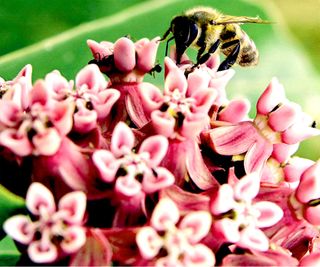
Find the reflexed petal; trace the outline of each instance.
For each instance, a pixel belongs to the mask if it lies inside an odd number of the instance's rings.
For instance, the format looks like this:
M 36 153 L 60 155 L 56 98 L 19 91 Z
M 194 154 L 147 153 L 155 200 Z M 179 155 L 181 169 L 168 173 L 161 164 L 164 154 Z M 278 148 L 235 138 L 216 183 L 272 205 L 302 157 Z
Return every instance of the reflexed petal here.
M 88 65 L 81 69 L 78 73 L 76 77 L 75 82 L 77 90 L 84 86 L 91 91 L 96 92 L 103 90 L 107 87 L 107 83 L 103 75 L 96 64 L 88 64 Z
M 75 191 L 67 194 L 62 197 L 59 202 L 58 207 L 59 211 L 63 210 L 67 212 L 63 219 L 68 222 L 72 224 L 80 224 L 83 220 L 84 215 L 86 208 L 86 196 L 83 192 L 79 191 Z
M 44 132 L 40 134 L 40 133 L 36 134 L 32 139 L 32 142 L 35 148 L 35 152 L 39 155 L 49 156 L 55 154 L 58 150 L 60 148 L 61 142 L 61 138 L 59 134 L 55 128 L 47 128 Z
M 183 123 L 181 129 L 181 135 L 189 139 L 195 139 L 204 128 L 208 125 L 209 125 L 209 118 L 207 114 L 201 113 L 193 113 L 195 114 L 191 114 L 187 115 L 183 121 Z
M 180 215 L 179 209 L 176 205 L 171 199 L 167 198 L 162 198 L 158 203 L 155 208 L 151 217 L 151 224 L 156 230 L 161 231 L 165 230 L 169 227 L 176 224 L 178 222 Z
M 280 221 L 283 216 L 283 210 L 276 204 L 272 202 L 268 201 L 259 201 L 261 202 L 254 203 L 251 207 L 259 211 L 260 214 L 258 218 L 257 217 L 256 227 L 260 228 L 272 226 L 273 225 Z
M 149 157 L 147 160 L 149 168 L 153 168 L 157 166 L 158 166 L 166 154 L 167 153 L 168 145 L 168 140 L 164 136 L 158 135 L 153 136 L 149 137 L 143 141 L 139 149 L 138 153 L 141 154 L 147 153 Z
M 175 124 L 175 120 L 172 116 L 168 116 L 168 114 L 157 110 L 153 112 L 152 112 L 151 116 L 152 122 L 154 129 L 157 133 L 165 136 L 166 137 L 170 137 L 173 135 L 174 131 Z
M 149 40 L 145 38 L 135 43 L 135 49 L 138 56 L 137 57 L 137 68 L 143 71 L 144 72 L 149 72 L 153 67 L 155 63 L 157 51 L 160 41 L 159 42 L 160 37 L 156 37 L 150 41 Z
M 183 259 L 184 266 L 197 267 L 201 267 L 205 266 L 209 267 L 215 265 L 215 256 L 213 252 L 206 246 L 202 244 L 198 244 L 194 246 L 193 246 L 191 250 L 188 251 L 188 253 L 185 253 L 185 257 Z
M 307 169 L 312 166 L 315 162 L 309 159 L 302 158 L 298 157 L 291 157 L 288 163 L 283 168 L 285 176 L 285 180 L 288 182 L 296 182 L 300 181 L 301 177 L 301 176 L 305 171 Z
M 3 227 L 4 231 L 13 239 L 23 244 L 29 244 L 33 239 L 34 233 L 34 229 L 33 225 L 31 221 L 27 216 L 23 215 L 17 215 L 8 219 L 4 222 Z
M 52 194 L 47 187 L 46 187 L 40 183 L 36 182 L 35 182 L 30 185 L 26 197 L 26 205 L 28 209 L 32 214 L 37 215 L 41 215 L 41 208 L 43 208 L 46 212 L 49 215 L 53 214 L 56 210 L 56 207 L 54 199 Z
M 148 172 L 145 173 L 143 178 L 142 185 L 143 191 L 147 193 L 153 193 L 162 189 L 170 186 L 174 184 L 175 179 L 172 173 L 165 168 L 159 167 L 157 167 L 154 171 L 157 174 L 155 175 L 154 176 L 153 171 Z
M 95 165 L 98 169 L 100 174 L 100 176 L 104 181 L 108 182 L 112 182 L 115 178 L 116 173 L 118 170 L 119 166 L 119 162 L 116 160 L 111 152 L 106 150 L 96 150 L 93 154 L 92 158 Z
M 320 205 L 316 205 L 318 206 L 309 206 L 305 207 L 304 213 L 304 217 L 310 224 L 318 226 L 320 225 Z
M 240 232 L 241 236 L 240 240 L 237 244 L 245 248 L 254 249 L 260 251 L 264 251 L 268 250 L 269 246 L 269 240 L 261 230 L 255 228 L 251 228 L 247 227 Z
M 151 259 L 156 256 L 163 245 L 163 242 L 161 238 L 157 233 L 152 227 L 142 227 L 138 232 L 136 236 L 136 241 L 140 251 L 140 253 L 144 259 Z
M 65 135 L 69 133 L 71 131 L 73 123 L 73 115 L 75 107 L 74 103 L 70 101 L 71 102 L 59 102 L 54 104 L 54 107 L 52 113 L 50 114 L 50 118 L 55 127 L 59 130 L 60 133 Z
M 205 211 L 193 211 L 195 212 L 188 213 L 182 220 L 179 225 L 179 229 L 186 231 L 186 234 L 190 243 L 193 244 L 198 242 L 205 237 L 208 233 L 211 227 L 212 219 L 210 213 Z
M 123 122 L 119 122 L 116 126 L 113 132 L 111 140 L 111 150 L 113 154 L 117 157 L 119 157 L 128 153 L 133 149 L 134 145 L 135 138 L 133 133 L 129 126 L 128 126 Z
M 0 134 L 0 144 L 8 148 L 15 154 L 19 156 L 26 156 L 32 153 L 32 149 L 33 149 L 27 136 L 28 135 L 24 135 L 18 136 L 17 131 L 14 129 L 5 129 L 7 130 L 3 130 Z
M 298 117 L 299 113 L 301 112 L 301 108 L 299 105 L 292 102 L 290 102 L 283 105 L 282 105 L 277 109 L 269 114 L 268 123 L 272 130 L 276 131 L 281 132 L 285 130 L 293 124 Z
M 281 143 L 277 144 L 273 144 L 273 146 L 272 157 L 276 159 L 277 161 L 282 163 L 285 162 L 289 162 L 287 161 L 292 158 L 290 157 L 297 151 L 299 147 L 299 143 L 291 145 L 289 145 L 284 143 Z
M 214 234 L 217 238 L 220 238 L 228 242 L 235 243 L 239 241 L 240 237 L 239 226 L 237 222 L 231 219 L 227 218 L 223 218 L 223 219 L 215 221 L 214 222 L 213 224 Z
M 36 263 L 49 263 L 53 262 L 57 259 L 58 255 L 57 247 L 53 244 L 49 242 L 44 249 L 41 247 L 41 241 L 34 241 L 29 245 L 28 250 L 28 254 L 31 260 Z
M 302 174 L 301 178 L 300 183 L 296 191 L 295 195 L 299 202 L 304 203 L 306 203 L 312 200 L 320 198 L 320 194 L 319 190 L 320 186 L 320 162 L 317 162 L 310 167 Z
M 237 123 L 246 120 L 250 109 L 250 102 L 246 99 L 239 99 L 237 100 L 232 100 L 220 111 L 218 115 L 220 120 L 232 123 Z
M 112 89 L 108 89 L 98 93 L 98 97 L 97 99 L 93 98 L 92 103 L 94 107 L 94 109 L 97 113 L 99 121 L 100 120 L 106 118 L 109 114 L 113 106 L 120 96 L 120 92 L 118 90 Z
M 303 257 L 300 261 L 299 266 L 302 267 L 302 266 L 311 267 L 320 266 L 320 252 L 316 252 L 312 253 Z
M 182 70 L 178 69 L 172 69 L 168 74 L 166 77 L 165 81 L 164 92 L 165 95 L 171 95 L 177 88 L 180 93 L 180 94 L 185 95 L 187 90 L 187 85 L 188 87 L 187 81 Z
M 115 184 L 115 189 L 117 192 L 129 197 L 135 196 L 141 192 L 141 184 L 136 180 L 132 177 L 128 175 L 129 176 L 118 177 Z
M 257 111 L 259 114 L 266 115 L 274 109 L 277 105 L 286 101 L 285 92 L 283 87 L 279 82 L 277 78 L 273 78 L 271 82 L 260 97 L 257 103 Z
M 251 201 L 258 194 L 260 187 L 260 178 L 258 174 L 256 173 L 251 173 L 241 178 L 238 182 L 234 187 L 234 198 L 237 200 Z
M 125 72 L 130 72 L 135 67 L 136 63 L 135 47 L 133 42 L 128 38 L 124 37 L 118 39 L 114 45 L 114 59 L 115 65 L 120 71 Z
M 85 244 L 86 240 L 86 236 L 84 228 L 77 226 L 73 226 L 67 228 L 64 233 L 64 238 L 60 245 L 63 251 L 69 254 L 73 253 L 77 251 Z
M 251 122 L 244 122 L 237 125 L 225 126 L 219 127 L 208 131 L 208 138 L 210 141 L 210 147 L 218 153 L 222 155 L 236 155 L 241 154 L 247 151 L 257 139 L 257 131 Z
M 40 105 L 45 106 L 48 100 L 49 96 L 49 92 L 47 91 L 46 84 L 43 80 L 38 80 L 34 85 L 31 91 L 30 92 L 30 103 L 31 105 L 37 103 L 42 104 Z
M 298 124 L 298 123 L 293 125 L 283 132 L 281 136 L 283 142 L 289 144 L 295 144 L 300 142 L 306 139 L 311 137 L 320 135 L 320 130 L 306 125 Z
M 17 125 L 21 119 L 22 113 L 24 111 L 20 110 L 19 106 L 12 101 L 2 100 L 0 102 L 0 123 L 4 124 L 6 126 L 13 127 Z
M 234 208 L 235 203 L 234 199 L 234 195 L 233 188 L 228 184 L 222 184 L 219 189 L 213 196 L 210 202 L 210 211 L 215 215 L 219 215 L 228 211 Z

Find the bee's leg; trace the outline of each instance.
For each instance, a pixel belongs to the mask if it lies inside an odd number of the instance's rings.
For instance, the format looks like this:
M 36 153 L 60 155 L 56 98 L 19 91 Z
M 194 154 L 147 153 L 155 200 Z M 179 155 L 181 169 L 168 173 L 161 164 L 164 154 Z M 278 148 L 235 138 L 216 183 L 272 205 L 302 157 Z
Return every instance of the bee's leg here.
M 201 64 L 205 63 L 210 57 L 218 48 L 220 44 L 220 40 L 219 39 L 209 48 L 208 52 L 203 55 L 202 55 L 206 47 L 204 46 L 199 49 L 197 56 L 197 62 L 194 67 L 196 67 Z
M 222 50 L 232 46 L 234 46 L 234 47 L 230 53 L 226 58 L 220 65 L 217 71 L 221 71 L 229 69 L 236 61 L 238 57 L 240 50 L 240 41 L 238 40 L 233 40 L 231 41 L 226 43 L 221 46 L 221 48 Z
M 174 39 L 174 36 L 172 36 L 172 37 L 168 39 L 166 43 L 165 56 L 169 55 L 168 54 L 168 52 L 169 42 Z

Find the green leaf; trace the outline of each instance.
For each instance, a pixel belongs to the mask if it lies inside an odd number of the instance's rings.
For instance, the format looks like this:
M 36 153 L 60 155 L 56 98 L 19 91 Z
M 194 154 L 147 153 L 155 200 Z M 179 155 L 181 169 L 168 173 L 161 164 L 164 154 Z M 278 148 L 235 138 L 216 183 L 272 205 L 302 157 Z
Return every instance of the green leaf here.
M 0 186 L 0 223 L 1 227 L 0 232 L 0 240 L 6 235 L 3 231 L 2 226 L 5 220 L 12 216 L 13 215 L 20 212 L 24 210 L 25 206 L 25 204 L 24 199 L 14 194 L 9 191 L 4 187 L 1 184 Z
M 20 253 L 19 252 L 16 248 L 14 242 L 9 237 L 5 237 L 7 238 L 2 239 L 0 243 L 0 265 L 3 266 L 15 266 L 20 257 Z

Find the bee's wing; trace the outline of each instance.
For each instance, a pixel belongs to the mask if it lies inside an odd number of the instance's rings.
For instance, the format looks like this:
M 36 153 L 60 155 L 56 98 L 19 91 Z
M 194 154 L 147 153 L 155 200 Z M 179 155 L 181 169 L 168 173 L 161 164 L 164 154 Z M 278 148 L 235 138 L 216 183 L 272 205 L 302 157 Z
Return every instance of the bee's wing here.
M 250 23 L 269 24 L 273 22 L 263 20 L 258 17 L 237 16 L 236 16 L 223 15 L 219 17 L 216 22 L 217 25 L 227 24 L 238 23 L 236 24 Z

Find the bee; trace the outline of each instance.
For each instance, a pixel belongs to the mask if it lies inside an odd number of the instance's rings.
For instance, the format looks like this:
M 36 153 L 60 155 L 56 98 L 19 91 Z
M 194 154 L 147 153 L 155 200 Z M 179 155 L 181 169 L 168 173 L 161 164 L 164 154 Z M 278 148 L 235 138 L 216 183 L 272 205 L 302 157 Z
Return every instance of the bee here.
M 166 55 L 168 51 L 168 43 L 174 38 L 176 46 L 176 58 L 177 64 L 180 64 L 182 55 L 186 51 L 188 47 L 192 47 L 198 50 L 197 57 L 197 61 L 194 67 L 206 62 L 213 53 L 219 51 L 225 55 L 225 59 L 219 66 L 218 71 L 229 69 L 235 62 L 241 66 L 253 66 L 257 64 L 259 59 L 259 53 L 254 43 L 245 32 L 241 29 L 240 25 L 244 23 L 251 23 L 268 24 L 271 22 L 262 20 L 258 17 L 236 16 L 225 15 L 214 9 L 207 7 L 200 7 L 191 9 L 180 15 L 173 18 L 170 26 L 161 39 L 165 41 L 171 32 L 173 36 L 167 40 Z

